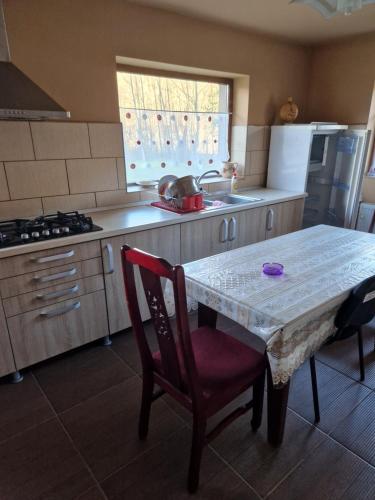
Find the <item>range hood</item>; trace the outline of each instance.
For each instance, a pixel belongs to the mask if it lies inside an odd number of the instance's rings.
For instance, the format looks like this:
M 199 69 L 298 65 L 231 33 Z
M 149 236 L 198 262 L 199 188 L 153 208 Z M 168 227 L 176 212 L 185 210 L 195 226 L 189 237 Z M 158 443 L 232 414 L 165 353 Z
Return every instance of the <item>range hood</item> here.
M 70 118 L 70 113 L 65 110 L 27 76 L 11 62 L 3 8 L 3 2 L 0 0 L 0 119 L 33 119 L 37 120 L 50 119 L 65 119 Z

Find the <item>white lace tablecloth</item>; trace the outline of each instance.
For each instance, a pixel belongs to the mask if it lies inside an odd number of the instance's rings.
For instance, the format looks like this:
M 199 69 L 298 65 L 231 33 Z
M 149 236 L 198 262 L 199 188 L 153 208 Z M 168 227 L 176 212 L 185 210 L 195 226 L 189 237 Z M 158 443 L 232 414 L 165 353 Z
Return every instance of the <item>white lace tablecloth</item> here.
M 185 264 L 186 288 L 190 308 L 196 308 L 198 302 L 202 303 L 235 321 L 265 341 L 274 384 L 285 383 L 293 373 L 334 331 L 334 318 L 339 306 L 347 297 L 351 289 L 365 279 L 375 274 L 375 235 L 346 229 L 321 225 Z M 263 262 L 278 262 L 284 264 L 284 275 L 277 277 L 266 276 L 262 272 Z M 169 282 L 164 292 L 169 313 L 174 314 L 173 295 Z

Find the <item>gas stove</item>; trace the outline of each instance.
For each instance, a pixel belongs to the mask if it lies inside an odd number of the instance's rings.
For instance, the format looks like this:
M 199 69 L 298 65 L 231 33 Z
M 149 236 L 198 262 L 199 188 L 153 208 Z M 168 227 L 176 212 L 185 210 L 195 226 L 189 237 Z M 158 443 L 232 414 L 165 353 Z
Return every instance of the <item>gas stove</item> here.
M 0 221 L 0 248 L 4 248 L 14 246 L 49 240 L 85 233 L 102 230 L 102 228 L 94 224 L 91 218 L 75 211 L 66 213 L 58 212 L 56 214 L 41 216 L 34 219 L 16 219 L 8 221 Z

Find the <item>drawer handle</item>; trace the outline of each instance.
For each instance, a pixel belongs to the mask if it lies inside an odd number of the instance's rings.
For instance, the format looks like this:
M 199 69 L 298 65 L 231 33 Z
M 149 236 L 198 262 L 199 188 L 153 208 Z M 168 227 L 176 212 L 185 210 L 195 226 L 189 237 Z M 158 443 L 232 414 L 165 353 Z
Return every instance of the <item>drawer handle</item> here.
M 220 230 L 220 242 L 224 243 L 225 242 L 228 240 L 228 221 L 227 219 L 223 219 Z
M 43 311 L 39 314 L 44 318 L 49 318 L 68 313 L 68 312 L 79 309 L 81 306 L 80 300 L 70 305 L 55 309 L 48 311 Z
M 59 279 L 62 279 L 66 277 L 73 276 L 77 273 L 77 269 L 75 268 L 70 269 L 70 270 L 58 273 L 45 276 L 34 276 L 34 280 L 38 281 L 41 283 L 43 283 Z
M 232 217 L 229 222 L 229 236 L 228 240 L 231 241 L 235 240 L 237 236 L 237 222 L 235 217 Z
M 75 253 L 73 249 L 68 251 L 60 254 L 52 255 L 44 257 L 33 257 L 31 260 L 39 264 L 41 264 L 69 258 L 74 256 Z
M 105 249 L 107 253 L 107 257 L 106 272 L 108 274 L 113 274 L 114 272 L 114 263 L 113 248 L 111 244 L 109 243 L 108 242 L 105 246 Z
M 267 231 L 271 231 L 273 229 L 274 219 L 274 213 L 273 209 L 269 209 L 267 213 L 267 218 L 266 227 Z
M 43 294 L 39 294 L 38 293 L 37 298 L 43 300 L 48 300 L 56 298 L 58 298 L 76 293 L 79 289 L 79 285 L 77 284 L 73 286 L 73 287 L 61 290 L 51 292 Z

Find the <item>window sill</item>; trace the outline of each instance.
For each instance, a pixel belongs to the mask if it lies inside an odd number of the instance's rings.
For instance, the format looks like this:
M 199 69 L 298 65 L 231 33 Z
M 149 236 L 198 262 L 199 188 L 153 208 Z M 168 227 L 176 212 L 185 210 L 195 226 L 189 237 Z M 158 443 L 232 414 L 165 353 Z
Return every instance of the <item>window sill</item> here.
M 157 191 L 157 186 L 155 187 L 145 187 L 139 186 L 135 184 L 128 184 L 126 190 L 131 193 L 134 192 L 150 192 Z M 217 183 L 221 183 L 226 182 L 230 183 L 232 179 L 225 178 L 221 176 L 214 176 L 212 177 L 205 178 L 204 177 L 202 186 L 209 185 Z

